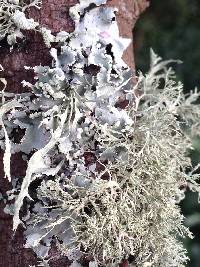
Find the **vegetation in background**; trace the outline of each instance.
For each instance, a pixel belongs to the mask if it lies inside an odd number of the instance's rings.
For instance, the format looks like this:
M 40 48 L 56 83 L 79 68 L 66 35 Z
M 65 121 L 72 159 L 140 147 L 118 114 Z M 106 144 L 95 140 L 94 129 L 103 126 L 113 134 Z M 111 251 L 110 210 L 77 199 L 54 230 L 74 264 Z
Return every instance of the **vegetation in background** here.
M 200 28 L 200 4 L 199 0 L 167 0 L 169 1 L 152 0 L 149 9 L 141 17 L 136 26 L 136 30 L 134 29 L 136 37 L 136 41 L 135 45 L 136 49 L 136 65 L 137 69 L 148 70 L 148 63 L 149 47 L 153 47 L 154 51 L 164 58 L 172 58 L 181 60 L 185 63 L 178 67 L 177 71 L 179 79 L 184 83 L 186 91 L 200 84 L 200 77 L 199 73 L 200 67 L 200 51 L 199 47 L 200 33 L 199 26 Z
M 182 239 L 186 237 L 193 238 L 187 225 L 192 225 L 200 218 L 196 215 L 188 217 L 185 223 L 179 204 L 185 197 L 185 190 L 195 191 L 200 197 L 200 187 L 197 182 L 199 178 L 198 171 L 199 165 L 193 167 L 189 155 L 200 129 L 200 107 L 197 103 L 200 95 L 196 90 L 185 96 L 183 89 L 183 84 L 179 82 L 173 70 L 169 65 L 173 60 L 164 61 L 151 50 L 150 69 L 145 75 L 139 72 L 137 82 L 134 88 L 131 82 L 131 71 L 121 58 L 131 40 L 120 37 L 116 19 L 116 9 L 102 6 L 107 0 L 82 0 L 69 11 L 75 23 L 74 33 L 61 32 L 54 36 L 47 28 L 42 28 L 31 19 L 26 18 L 22 11 L 16 10 L 18 1 L 6 0 L 5 3 L 14 5 L 14 15 L 9 13 L 9 8 L 4 7 L 3 11 L 9 15 L 1 25 L 10 25 L 3 34 L 2 38 L 8 37 L 20 29 L 37 30 L 41 32 L 52 57 L 52 66 L 24 67 L 35 71 L 35 80 L 33 84 L 23 81 L 22 86 L 28 87 L 29 91 L 21 94 L 6 93 L 7 82 L 4 78 L 0 79 L 4 86 L 0 94 L 2 101 L 0 108 L 0 146 L 5 150 L 3 159 L 5 176 L 12 183 L 12 189 L 7 194 L 5 212 L 13 216 L 13 230 L 16 231 L 20 225 L 24 225 L 25 247 L 32 248 L 42 261 L 41 265 L 46 267 L 50 263 L 52 246 L 56 246 L 58 255 L 65 255 L 73 267 L 81 267 L 87 258 L 90 267 L 104 266 L 115 267 L 126 259 L 132 267 L 183 267 L 188 258 Z M 10 171 L 12 155 L 20 152 L 27 165 L 26 174 L 22 177 L 15 177 Z M 16 141 L 16 133 L 20 134 L 20 140 Z M 56 48 L 51 46 L 56 42 Z M 8 44 L 13 45 L 7 38 Z

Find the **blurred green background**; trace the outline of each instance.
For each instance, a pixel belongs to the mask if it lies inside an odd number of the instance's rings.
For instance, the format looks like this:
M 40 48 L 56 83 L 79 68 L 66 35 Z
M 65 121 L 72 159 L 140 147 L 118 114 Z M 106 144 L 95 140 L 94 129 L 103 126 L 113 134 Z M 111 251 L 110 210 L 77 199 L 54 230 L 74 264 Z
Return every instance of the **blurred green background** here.
M 183 64 L 177 65 L 176 70 L 179 79 L 184 83 L 185 91 L 186 93 L 192 90 L 196 87 L 200 87 L 200 0 L 151 0 L 151 5 L 140 18 L 134 30 L 134 37 L 136 68 L 138 70 L 147 71 L 149 67 L 149 51 L 151 46 L 156 53 L 164 59 L 179 59 L 183 61 Z M 200 267 L 200 204 L 198 204 L 198 196 L 194 193 L 187 192 L 185 200 L 181 204 L 182 213 L 186 216 L 186 223 L 194 234 L 195 238 L 193 240 L 185 239 L 185 245 L 189 253 L 190 261 L 187 266 L 190 267 Z M 195 150 L 191 153 L 191 157 L 194 164 L 200 161 L 200 139 L 193 139 L 193 143 Z

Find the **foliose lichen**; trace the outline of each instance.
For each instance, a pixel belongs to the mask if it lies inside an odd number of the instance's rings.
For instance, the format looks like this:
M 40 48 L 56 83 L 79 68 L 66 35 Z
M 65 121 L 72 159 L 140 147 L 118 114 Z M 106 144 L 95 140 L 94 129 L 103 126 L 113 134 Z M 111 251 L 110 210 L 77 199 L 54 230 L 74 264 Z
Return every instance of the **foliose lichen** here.
M 15 95 L 6 93 L 5 89 L 1 92 L 2 102 L 0 113 L 1 133 L 1 146 L 5 149 L 4 160 L 5 175 L 12 181 L 13 190 L 8 192 L 9 198 L 15 201 L 9 212 L 13 214 L 13 230 L 16 231 L 21 222 L 25 228 L 26 247 L 34 250 L 46 267 L 50 259 L 49 252 L 53 240 L 59 250 L 71 260 L 71 267 L 80 267 L 82 258 L 90 257 L 90 267 L 101 266 L 117 266 L 122 260 L 132 258 L 132 266 L 181 267 L 187 260 L 186 251 L 177 237 L 193 236 L 183 224 L 183 219 L 178 204 L 184 197 L 185 186 L 200 192 L 197 182 L 198 177 L 186 152 L 192 147 L 191 136 L 199 134 L 200 120 L 200 107 L 195 103 L 200 95 L 197 91 L 186 97 L 183 93 L 182 83 L 174 81 L 174 71 L 167 67 L 170 61 L 163 61 L 152 50 L 150 71 L 144 76 L 141 72 L 137 78 L 137 83 L 133 87 L 131 71 L 123 61 L 121 56 L 131 41 L 120 37 L 115 17 L 116 9 L 102 6 L 107 1 L 81 1 L 69 12 L 77 24 L 74 33 L 62 32 L 53 37 L 50 31 L 44 28 L 47 43 L 50 47 L 52 40 L 58 42 L 59 49 L 51 48 L 50 52 L 53 59 L 52 66 L 34 66 L 36 82 L 32 84 L 24 81 L 23 86 L 29 87 L 29 92 Z M 10 175 L 10 155 L 22 151 L 27 164 L 26 176 L 21 180 Z M 13 139 L 13 132 L 20 128 L 26 132 L 17 144 Z M 91 7 L 92 2 L 97 5 Z

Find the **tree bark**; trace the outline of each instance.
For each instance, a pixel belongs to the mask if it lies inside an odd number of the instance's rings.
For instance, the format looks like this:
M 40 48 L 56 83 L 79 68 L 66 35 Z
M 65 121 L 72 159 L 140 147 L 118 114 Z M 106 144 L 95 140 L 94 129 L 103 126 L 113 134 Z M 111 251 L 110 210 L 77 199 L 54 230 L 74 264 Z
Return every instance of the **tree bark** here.
M 4 72 L 0 74 L 0 75 L 6 79 L 8 83 L 7 88 L 8 91 L 16 93 L 20 93 L 24 90 L 21 84 L 22 80 L 33 82 L 33 72 L 25 70 L 23 66 L 50 65 L 51 63 L 51 58 L 49 55 L 49 49 L 45 46 L 39 33 L 29 31 L 24 33 L 26 37 L 25 41 L 22 41 L 17 44 L 11 52 L 6 40 L 2 40 L 0 43 L 0 63 L 4 68 Z M 22 229 L 18 230 L 15 236 L 12 231 L 12 217 L 4 213 L 3 211 L 5 204 L 0 200 L 0 266 L 5 267 L 27 267 L 30 265 L 36 264 L 36 258 L 34 254 L 31 250 L 23 248 L 23 233 Z M 77 0 L 43 0 L 41 10 L 36 10 L 35 8 L 31 8 L 27 11 L 27 15 L 40 23 L 40 25 L 44 26 L 49 29 L 54 33 L 56 33 L 62 30 L 69 32 L 74 31 L 74 24 L 69 15 L 69 8 L 77 3 Z M 120 30 L 120 35 L 128 38 L 132 38 L 132 29 L 138 18 L 141 12 L 143 12 L 149 4 L 147 0 L 109 0 L 107 5 L 117 7 L 119 10 L 117 17 Z M 21 160 L 20 154 L 12 156 L 12 175 L 19 177 L 24 177 L 26 167 L 24 161 Z M 4 196 L 6 191 L 10 189 L 8 181 L 4 178 L 2 158 L 3 153 L 1 151 L 0 156 L 0 191 Z M 52 249 L 53 260 L 51 262 L 51 266 L 56 267 L 69 266 L 66 258 L 56 254 L 57 252 Z M 133 50 L 133 42 L 124 54 L 124 60 L 132 69 L 134 74 L 135 68 Z M 128 266 L 128 262 L 126 262 L 120 266 L 123 267 Z

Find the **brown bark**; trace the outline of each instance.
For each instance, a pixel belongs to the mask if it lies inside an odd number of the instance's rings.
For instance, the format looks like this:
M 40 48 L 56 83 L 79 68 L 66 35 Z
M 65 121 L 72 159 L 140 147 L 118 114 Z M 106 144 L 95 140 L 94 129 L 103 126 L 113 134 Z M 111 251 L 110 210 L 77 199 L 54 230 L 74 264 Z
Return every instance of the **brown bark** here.
M 12 92 L 22 92 L 23 90 L 21 84 L 21 80 L 32 81 L 33 79 L 33 73 L 29 71 L 24 70 L 24 66 L 47 65 L 51 64 L 51 58 L 49 55 L 49 49 L 44 46 L 41 36 L 37 33 L 33 32 L 25 32 L 26 42 L 21 42 L 15 46 L 13 50 L 9 52 L 10 47 L 6 44 L 5 40 L 0 42 L 0 62 L 6 71 L 0 75 L 7 79 L 8 84 L 7 89 Z M 32 251 L 23 248 L 23 239 L 22 230 L 18 230 L 15 236 L 13 235 L 12 228 L 12 220 L 11 216 L 7 215 L 3 212 L 4 204 L 1 200 L 0 203 L 0 267 L 27 267 L 37 262 L 34 254 Z M 32 8 L 27 12 L 28 16 L 32 17 L 42 25 L 52 30 L 53 34 L 62 30 L 70 32 L 74 30 L 74 25 L 69 16 L 69 8 L 77 3 L 79 0 L 43 0 L 41 10 L 37 10 Z M 132 28 L 141 13 L 148 5 L 148 0 L 142 0 L 137 1 L 131 0 L 108 0 L 108 5 L 117 7 L 119 11 L 117 18 L 119 23 L 120 33 L 122 37 L 132 38 Z M 13 156 L 12 165 L 12 174 L 18 177 L 24 176 L 25 170 L 24 162 L 20 158 L 20 154 Z M 4 177 L 2 161 L 2 152 L 0 155 L 0 189 L 3 196 L 10 187 L 10 185 Z M 124 55 L 125 62 L 134 70 L 133 46 L 131 44 Z M 51 261 L 51 265 L 57 267 L 68 266 L 66 258 L 62 257 L 58 260 L 55 254 L 54 260 Z M 126 262 L 120 266 L 123 267 L 128 266 L 127 262 Z M 54 255 L 53 249 L 51 254 Z

